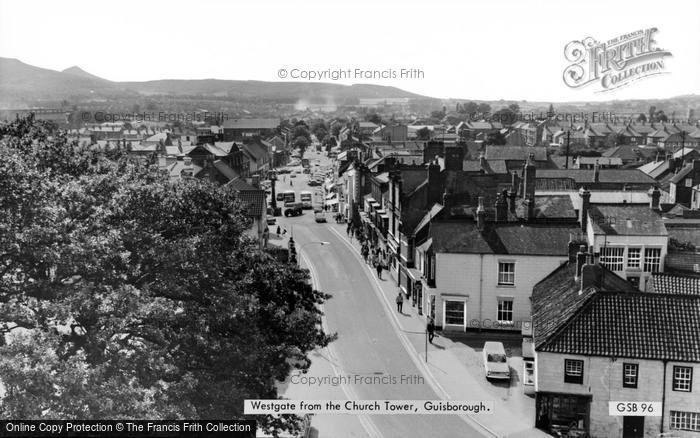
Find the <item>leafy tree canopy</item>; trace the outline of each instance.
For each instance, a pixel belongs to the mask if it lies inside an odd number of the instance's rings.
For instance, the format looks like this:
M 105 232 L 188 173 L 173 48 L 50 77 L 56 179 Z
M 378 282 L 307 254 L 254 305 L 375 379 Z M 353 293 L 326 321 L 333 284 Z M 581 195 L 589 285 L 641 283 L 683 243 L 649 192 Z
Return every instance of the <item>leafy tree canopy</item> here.
M 308 285 L 308 272 L 259 251 L 244 231 L 250 225 L 233 191 L 195 179 L 173 182 L 153 168 L 116 151 L 111 158 L 68 142 L 52 125 L 27 118 L 0 125 L 0 251 L 0 376 L 6 390 L 0 403 L 0 414 L 5 418 L 88 419 L 208 419 L 241 417 L 244 398 L 277 398 L 275 379 L 282 380 L 295 368 L 308 368 L 307 352 L 333 339 L 321 330 L 319 304 L 329 297 Z M 298 430 L 299 418 L 289 416 L 280 418 L 260 417 L 266 428 Z

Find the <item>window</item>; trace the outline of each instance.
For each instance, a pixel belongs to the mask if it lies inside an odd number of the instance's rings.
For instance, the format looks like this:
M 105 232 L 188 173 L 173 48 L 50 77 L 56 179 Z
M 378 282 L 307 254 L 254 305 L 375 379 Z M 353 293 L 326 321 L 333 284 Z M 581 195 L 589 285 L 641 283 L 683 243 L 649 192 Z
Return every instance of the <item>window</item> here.
M 685 181 L 685 187 L 692 187 L 692 178 L 686 178 Z
M 644 257 L 644 272 L 658 272 L 660 268 L 661 248 L 645 248 Z
M 500 323 L 513 323 L 513 299 L 499 299 L 498 304 L 497 318 Z
M 678 366 L 673 366 L 673 390 L 675 391 L 692 392 L 692 375 L 693 369 L 692 367 Z
M 700 413 L 696 412 L 670 411 L 670 428 L 677 430 L 686 430 L 691 431 L 700 432 Z
M 565 359 L 565 372 L 564 381 L 567 383 L 572 383 L 583 384 L 583 360 Z
M 628 268 L 641 268 L 641 248 L 628 248 L 627 265 Z
M 623 263 L 624 247 L 602 247 L 600 254 L 600 263 L 609 269 L 615 271 L 623 271 Z
M 638 378 L 638 364 L 632 363 L 623 363 L 623 388 L 637 388 Z
M 446 325 L 455 325 L 464 326 L 465 322 L 465 305 L 464 301 L 447 301 L 447 299 L 444 303 L 445 314 L 444 316 Z
M 515 267 L 515 263 L 511 262 L 499 262 L 498 281 L 498 285 L 514 285 Z

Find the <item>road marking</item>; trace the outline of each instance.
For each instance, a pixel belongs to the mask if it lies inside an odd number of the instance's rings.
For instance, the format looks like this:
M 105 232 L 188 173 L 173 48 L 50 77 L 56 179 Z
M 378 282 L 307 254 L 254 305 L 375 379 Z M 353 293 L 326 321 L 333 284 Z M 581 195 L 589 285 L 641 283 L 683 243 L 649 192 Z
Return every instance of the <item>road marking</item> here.
M 383 436 L 366 414 L 358 415 L 358 419 L 370 438 L 383 438 Z M 312 264 L 304 252 L 300 250 L 300 255 L 302 260 L 310 272 L 312 287 L 318 290 L 320 285 L 318 278 Z M 329 362 L 335 375 L 339 377 L 342 373 L 336 364 L 340 363 L 330 343 L 328 346 L 324 347 L 330 359 Z M 349 400 L 360 400 L 349 385 L 342 383 L 341 388 Z M 325 306 L 321 303 L 319 306 L 322 312 L 321 323 L 323 331 L 327 334 L 330 333 L 325 314 Z
M 422 360 L 420 355 L 413 345 L 408 339 L 401 326 L 400 321 L 394 311 L 391 304 L 381 288 L 381 284 L 377 278 L 373 275 L 371 270 L 369 270 L 369 275 L 374 281 L 374 292 L 379 295 L 386 312 L 391 315 L 390 321 L 394 327 L 401 342 L 404 346 L 415 365 L 425 376 L 428 383 L 436 394 L 447 400 L 453 399 L 439 383 L 434 375 Z M 458 416 L 473 427 L 482 429 L 489 434 L 500 438 L 500 435 L 472 417 L 467 414 Z M 343 243 L 349 247 L 351 251 L 366 269 L 369 269 L 361 258 L 359 250 L 352 245 L 344 236 L 333 227 L 330 227 L 331 231 L 337 235 Z

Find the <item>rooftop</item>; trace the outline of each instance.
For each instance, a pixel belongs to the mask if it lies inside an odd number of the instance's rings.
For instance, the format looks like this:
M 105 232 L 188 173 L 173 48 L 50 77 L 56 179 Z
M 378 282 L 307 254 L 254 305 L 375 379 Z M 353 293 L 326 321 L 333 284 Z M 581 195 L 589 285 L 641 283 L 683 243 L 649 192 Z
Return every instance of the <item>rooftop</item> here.
M 582 355 L 700 362 L 700 295 L 683 295 L 639 292 L 630 284 L 602 266 L 596 266 L 600 271 L 600 279 L 596 285 L 588 287 L 581 291 L 580 282 L 575 279 L 575 263 L 568 263 L 558 268 L 533 288 L 533 321 L 536 351 Z

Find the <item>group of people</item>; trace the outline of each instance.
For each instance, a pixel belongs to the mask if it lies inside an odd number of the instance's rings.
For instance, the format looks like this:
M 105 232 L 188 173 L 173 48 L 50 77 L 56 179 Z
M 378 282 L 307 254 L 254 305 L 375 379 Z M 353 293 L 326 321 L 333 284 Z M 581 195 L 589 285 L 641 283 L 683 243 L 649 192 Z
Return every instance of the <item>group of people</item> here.
M 385 262 L 385 258 L 381 250 L 365 240 L 362 244 L 361 249 L 361 254 L 365 262 L 375 267 L 377 274 L 378 278 L 382 280 L 382 271 L 387 269 Z

